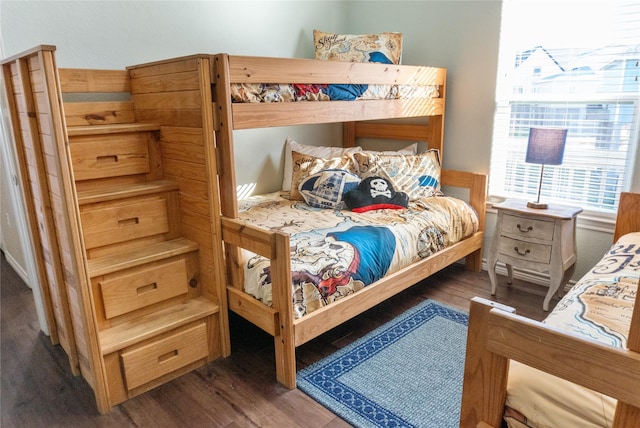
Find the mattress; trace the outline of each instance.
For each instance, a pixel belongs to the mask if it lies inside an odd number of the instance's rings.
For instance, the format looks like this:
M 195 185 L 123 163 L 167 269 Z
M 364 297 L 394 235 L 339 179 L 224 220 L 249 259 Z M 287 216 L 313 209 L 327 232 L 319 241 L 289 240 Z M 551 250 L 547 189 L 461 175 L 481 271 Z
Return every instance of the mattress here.
M 479 229 L 478 217 L 472 207 L 462 200 L 446 196 L 434 196 L 410 202 L 407 209 L 385 209 L 358 213 L 347 210 L 337 210 L 314 208 L 302 201 L 290 200 L 283 197 L 281 191 L 267 195 L 256 196 L 239 201 L 239 218 L 246 223 L 269 230 L 287 233 L 290 237 L 291 265 L 294 315 L 297 319 L 357 291 L 381 278 L 470 236 Z M 245 291 L 268 305 L 272 304 L 269 259 L 245 251 L 244 256 Z
M 241 84 L 231 84 L 232 101 L 239 103 L 308 101 L 355 100 L 396 99 L 440 98 L 440 89 L 438 85 L 413 86 L 407 85 L 375 85 L 337 84 L 320 85 L 298 84 L 253 83 Z
M 566 331 L 619 348 L 625 348 L 640 276 L 640 231 L 622 236 L 603 257 L 560 301 L 544 322 Z M 510 428 L 521 427 L 523 422 L 529 427 L 611 427 L 616 401 L 612 398 L 512 361 L 510 365 L 506 403 L 513 417 L 505 417 Z

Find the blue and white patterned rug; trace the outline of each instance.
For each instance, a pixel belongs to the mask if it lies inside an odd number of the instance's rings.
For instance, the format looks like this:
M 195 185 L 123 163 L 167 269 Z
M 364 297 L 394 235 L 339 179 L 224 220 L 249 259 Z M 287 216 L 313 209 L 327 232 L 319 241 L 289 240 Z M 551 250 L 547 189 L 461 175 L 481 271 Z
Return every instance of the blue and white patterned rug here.
M 467 314 L 434 301 L 428 300 L 411 309 L 337 352 L 297 372 L 297 387 L 355 427 L 458 427 L 460 410 L 468 318 Z

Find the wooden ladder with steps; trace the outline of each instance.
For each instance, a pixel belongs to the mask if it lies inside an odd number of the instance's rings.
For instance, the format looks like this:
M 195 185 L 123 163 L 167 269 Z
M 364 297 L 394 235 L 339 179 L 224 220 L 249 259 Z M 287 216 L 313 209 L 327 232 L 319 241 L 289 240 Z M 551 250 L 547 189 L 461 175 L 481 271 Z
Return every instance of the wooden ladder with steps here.
M 210 100 L 202 99 L 185 107 L 183 97 L 207 90 L 208 57 L 189 58 L 170 65 L 158 64 L 127 70 L 56 69 L 54 46 L 41 46 L 2 61 L 16 148 L 41 287 L 47 306 L 53 342 L 61 345 L 69 357 L 72 372 L 81 373 L 94 390 L 99 411 L 104 413 L 115 405 L 230 352 L 219 226 L 219 196 L 217 190 L 212 122 Z M 177 77 L 171 73 L 179 73 L 181 88 L 171 87 Z M 184 121 L 195 115 L 199 120 Z

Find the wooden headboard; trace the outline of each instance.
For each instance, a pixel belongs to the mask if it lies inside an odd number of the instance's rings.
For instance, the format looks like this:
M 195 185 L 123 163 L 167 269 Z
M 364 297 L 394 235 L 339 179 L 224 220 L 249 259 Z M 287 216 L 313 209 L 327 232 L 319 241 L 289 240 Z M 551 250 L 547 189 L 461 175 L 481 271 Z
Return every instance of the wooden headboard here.
M 640 231 L 640 193 L 622 192 L 620 196 L 620 200 L 614 233 L 613 241 L 616 242 L 621 235 L 632 232 Z

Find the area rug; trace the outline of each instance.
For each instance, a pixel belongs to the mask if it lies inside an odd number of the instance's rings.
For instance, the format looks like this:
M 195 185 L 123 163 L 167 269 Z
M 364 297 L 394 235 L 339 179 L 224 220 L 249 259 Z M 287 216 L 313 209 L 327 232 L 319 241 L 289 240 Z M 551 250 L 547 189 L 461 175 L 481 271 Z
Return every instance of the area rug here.
M 468 319 L 467 314 L 434 301 L 427 300 L 337 352 L 299 371 L 297 375 L 297 387 L 355 427 L 459 427 L 459 421 Z

